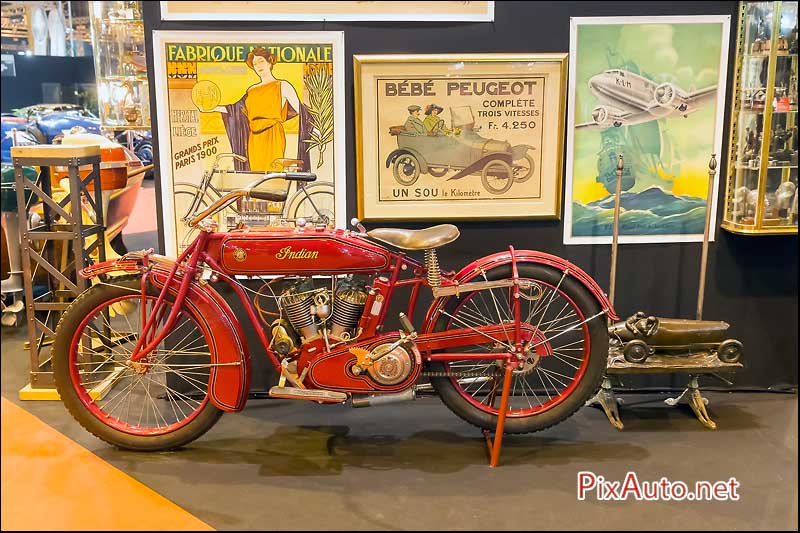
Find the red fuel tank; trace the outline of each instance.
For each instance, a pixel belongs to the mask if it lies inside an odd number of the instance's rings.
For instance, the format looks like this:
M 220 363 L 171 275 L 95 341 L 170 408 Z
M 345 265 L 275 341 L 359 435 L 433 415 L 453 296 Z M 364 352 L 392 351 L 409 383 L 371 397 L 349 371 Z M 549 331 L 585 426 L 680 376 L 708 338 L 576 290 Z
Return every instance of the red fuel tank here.
M 378 272 L 386 270 L 390 264 L 391 256 L 388 251 L 340 229 L 332 230 L 318 230 L 311 228 L 269 228 L 271 229 L 236 231 L 215 235 L 209 245 L 208 252 L 213 258 L 217 254 L 221 266 L 230 274 L 260 275 L 298 273 L 330 274 L 352 272 Z

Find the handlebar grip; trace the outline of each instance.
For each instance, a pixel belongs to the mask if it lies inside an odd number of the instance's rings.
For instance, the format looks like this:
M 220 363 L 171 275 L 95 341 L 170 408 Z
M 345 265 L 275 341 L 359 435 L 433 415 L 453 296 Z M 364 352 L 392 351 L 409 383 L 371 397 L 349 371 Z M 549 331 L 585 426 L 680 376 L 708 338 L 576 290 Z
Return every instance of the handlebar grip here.
M 289 180 L 305 182 L 311 182 L 316 181 L 317 177 L 315 173 L 295 172 L 287 172 L 285 180 Z
M 286 191 L 260 191 L 254 190 L 249 192 L 249 196 L 252 198 L 263 200 L 278 202 L 284 202 L 287 197 Z

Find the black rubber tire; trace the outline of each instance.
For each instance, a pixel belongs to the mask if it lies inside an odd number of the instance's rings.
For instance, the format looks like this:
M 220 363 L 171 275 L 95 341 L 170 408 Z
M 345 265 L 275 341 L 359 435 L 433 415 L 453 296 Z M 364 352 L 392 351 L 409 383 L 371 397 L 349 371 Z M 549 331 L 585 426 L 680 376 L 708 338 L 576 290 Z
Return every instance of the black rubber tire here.
M 184 426 L 170 433 L 156 436 L 149 436 L 132 435 L 118 430 L 107 425 L 94 416 L 82 403 L 72 383 L 69 366 L 69 350 L 73 335 L 87 314 L 94 310 L 102 303 L 132 291 L 139 292 L 141 280 L 139 277 L 116 278 L 112 281 L 113 285 L 99 284 L 86 290 L 74 300 L 62 315 L 56 329 L 56 335 L 51 352 L 54 380 L 61 399 L 69 412 L 86 430 L 102 440 L 119 448 L 137 451 L 165 451 L 178 448 L 200 437 L 216 423 L 223 413 L 209 400 L 195 419 Z M 151 286 L 147 293 L 156 296 L 160 293 L 156 288 Z
M 626 361 L 638 364 L 644 363 L 648 358 L 650 354 L 650 348 L 644 341 L 637 339 L 627 342 L 623 349 L 623 354 Z
M 588 365 L 584 375 L 574 391 L 562 402 L 542 413 L 525 417 L 506 417 L 504 433 L 526 433 L 538 431 L 558 424 L 576 412 L 600 387 L 608 356 L 608 335 L 605 315 L 601 315 L 588 322 L 589 335 L 591 346 Z M 449 377 L 431 377 L 430 382 L 445 405 L 459 417 L 480 428 L 494 430 L 497 423 L 497 415 L 481 411 L 469 403 L 458 391 Z M 601 311 L 601 306 L 594 296 L 574 277 L 567 276 L 561 284 L 560 289 L 570 297 L 580 309 L 585 319 Z M 519 277 L 540 280 L 556 287 L 562 276 L 561 272 L 553 268 L 534 263 L 518 263 Z M 486 276 L 488 280 L 511 278 L 511 265 L 503 265 L 487 271 Z M 449 317 L 441 315 L 434 327 L 434 331 L 444 331 Z M 458 301 L 455 297 L 449 297 L 449 301 L 444 304 L 444 309 L 451 314 Z M 429 366 L 430 371 L 441 372 L 446 369 L 441 362 L 433 362 Z
M 717 355 L 720 360 L 725 363 L 734 363 L 738 362 L 743 352 L 743 345 L 740 341 L 732 339 L 728 339 L 719 344 L 717 351 Z
M 405 153 L 398 156 L 393 163 L 393 175 L 395 179 L 400 185 L 407 186 L 413 185 L 419 178 L 421 172 L 419 160 L 412 154 L 408 153 Z M 407 158 L 414 164 L 414 172 L 409 176 L 405 174 L 405 171 L 400 169 L 401 162 Z

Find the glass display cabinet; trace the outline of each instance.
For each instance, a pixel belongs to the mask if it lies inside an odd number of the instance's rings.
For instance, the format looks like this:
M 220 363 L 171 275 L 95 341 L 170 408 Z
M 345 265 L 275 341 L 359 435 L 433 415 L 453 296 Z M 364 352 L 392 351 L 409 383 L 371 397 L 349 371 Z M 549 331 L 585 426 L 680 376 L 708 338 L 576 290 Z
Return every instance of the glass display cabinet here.
M 142 13 L 139 1 L 96 1 L 90 3 L 92 36 L 98 92 L 99 113 L 103 128 L 118 130 L 150 129 L 149 102 Z
M 737 64 L 735 73 L 725 211 L 722 227 L 731 232 L 752 235 L 797 233 L 798 205 L 797 177 L 798 167 L 798 95 L 797 91 L 798 53 L 797 2 L 741 2 L 737 46 Z

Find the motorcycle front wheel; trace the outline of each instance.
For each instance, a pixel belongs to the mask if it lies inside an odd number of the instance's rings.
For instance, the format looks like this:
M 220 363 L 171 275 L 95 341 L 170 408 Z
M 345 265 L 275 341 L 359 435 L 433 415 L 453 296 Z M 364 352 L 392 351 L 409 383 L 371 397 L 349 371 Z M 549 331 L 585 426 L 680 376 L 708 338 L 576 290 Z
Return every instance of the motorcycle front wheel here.
M 525 433 L 541 430 L 561 422 L 576 412 L 599 387 L 608 355 L 608 337 L 605 318 L 596 299 L 580 282 L 556 269 L 535 263 L 519 263 L 519 278 L 531 282 L 530 287 L 521 289 L 520 319 L 534 332 L 527 344 L 528 359 L 512 373 L 505 433 Z M 487 358 L 430 363 L 431 383 L 446 406 L 464 420 L 481 428 L 494 429 L 497 423 L 504 373 L 504 360 L 490 358 L 493 352 L 507 352 L 513 341 L 508 337 L 488 339 L 482 344 L 455 348 L 450 351 L 461 353 L 485 353 Z M 444 301 L 433 328 L 438 331 L 513 322 L 514 312 L 510 288 L 495 288 L 449 297 Z M 511 265 L 491 269 L 467 281 L 489 281 L 511 278 Z
M 139 451 L 159 451 L 175 449 L 201 436 L 215 424 L 223 413 L 210 402 L 208 392 L 212 364 L 209 351 L 210 329 L 204 319 L 187 307 L 182 310 L 168 335 L 153 352 L 137 363 L 128 360 L 142 332 L 142 300 L 140 292 L 141 279 L 129 277 L 95 285 L 81 294 L 66 310 L 59 321 L 52 350 L 52 363 L 56 387 L 66 408 L 83 427 L 102 440 L 121 448 Z M 149 316 L 160 291 L 150 286 L 144 302 Z M 171 299 L 167 297 L 166 317 L 171 309 Z

